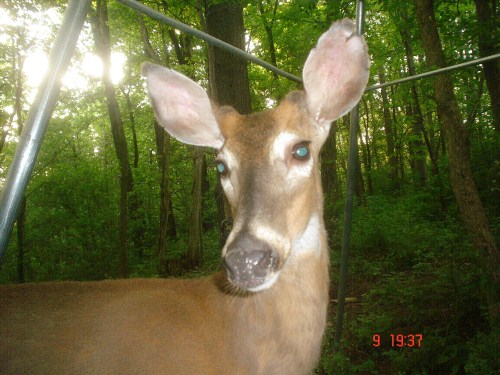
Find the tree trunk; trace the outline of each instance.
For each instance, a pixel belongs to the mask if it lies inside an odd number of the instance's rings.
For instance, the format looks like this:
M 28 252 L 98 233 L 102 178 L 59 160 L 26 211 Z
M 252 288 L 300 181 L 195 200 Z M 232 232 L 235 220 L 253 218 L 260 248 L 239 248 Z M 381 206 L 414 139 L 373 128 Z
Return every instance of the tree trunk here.
M 220 228 L 219 240 L 219 244 L 221 248 L 225 245 L 228 236 L 232 228 L 232 221 L 230 207 L 224 194 L 223 189 L 221 185 L 220 178 L 218 178 L 216 187 L 214 193 L 214 197 L 216 205 L 217 211 L 217 217 Z
M 270 12 L 266 12 L 263 4 L 262 0 L 259 0 L 258 3 L 259 12 L 266 32 L 267 37 L 267 41 L 269 45 L 269 55 L 271 64 L 277 67 L 276 49 L 274 41 L 273 28 L 275 21 L 276 14 L 279 1 L 275 0 L 272 13 L 271 20 L 268 22 L 266 17 L 269 16 Z M 277 79 L 278 77 L 277 73 L 273 72 L 274 79 Z
M 9 124 L 10 125 L 8 120 L 9 116 L 4 110 L 1 110 L 0 113 L 0 154 L 2 154 L 3 148 L 4 148 L 7 135 L 7 124 Z M 0 158 L 0 165 L 1 165 L 4 159 L 4 157 L 3 156 L 1 160 Z
M 407 118 L 411 119 L 411 132 L 408 140 L 408 144 L 410 157 L 410 164 L 414 181 L 417 186 L 423 187 L 426 185 L 427 177 L 427 170 L 425 160 L 424 146 L 422 138 L 421 126 L 417 123 L 421 120 L 418 119 L 419 115 L 414 112 L 416 106 L 412 103 L 408 103 L 405 107 Z
M 18 256 L 17 263 L 18 283 L 24 283 L 25 281 L 24 258 L 25 260 L 25 249 L 24 245 L 25 241 L 25 224 L 26 218 L 25 214 L 26 210 L 26 198 L 23 196 L 16 221 L 17 230 L 17 234 Z
M 128 273 L 127 240 L 128 226 L 128 195 L 133 189 L 133 179 L 128 157 L 128 149 L 125 135 L 123 122 L 113 83 L 111 77 L 111 56 L 110 35 L 108 23 L 107 6 L 106 0 L 97 0 L 96 13 L 92 23 L 96 50 L 103 62 L 103 71 L 102 76 L 110 121 L 113 140 L 119 164 L 120 174 L 120 204 L 119 227 L 118 252 L 119 256 L 119 268 L 118 272 L 120 277 L 126 277 Z
M 193 269 L 198 267 L 202 264 L 203 256 L 202 227 L 201 223 L 202 191 L 202 184 L 203 168 L 207 169 L 203 162 L 204 149 L 200 147 L 194 147 L 193 180 L 192 189 L 189 236 L 188 248 L 186 254 L 186 262 L 179 261 L 179 268 Z M 191 36 L 184 34 L 177 35 L 175 31 L 169 28 L 167 32 L 172 42 L 179 66 L 189 64 L 191 60 L 192 50 Z M 166 261 L 171 269 L 170 264 L 174 265 L 171 260 Z M 167 209 L 170 207 L 166 206 L 162 209 Z
M 167 234 L 169 239 L 172 240 L 177 240 L 177 235 L 176 222 L 174 214 L 172 202 L 170 193 L 169 195 L 168 193 L 168 220 L 167 229 L 168 227 Z
M 413 125 L 413 132 L 419 140 L 417 145 L 419 149 L 422 149 L 422 143 L 421 139 L 423 136 L 431 162 L 433 175 L 438 175 L 439 169 L 435 152 L 424 125 L 424 117 L 422 113 L 416 82 L 411 80 L 410 84 L 412 101 Z M 401 12 L 400 17 L 403 22 L 400 29 L 400 33 L 405 50 L 405 56 L 410 76 L 414 76 L 417 74 L 414 62 L 414 55 L 411 42 L 411 36 L 407 26 L 410 21 L 408 17 L 407 8 L 407 2 L 403 1 L 400 8 Z M 417 158 L 417 167 L 420 171 L 420 181 L 422 185 L 425 185 L 427 177 L 424 152 L 420 151 L 418 155 L 420 162 Z
M 202 232 L 201 217 L 202 195 L 202 186 L 203 152 L 203 148 L 199 147 L 194 147 L 194 172 L 192 189 L 191 210 L 190 219 L 189 240 L 187 252 L 187 264 L 189 270 L 201 266 L 203 259 Z
M 180 261 L 168 256 L 168 239 L 176 239 L 176 229 L 175 220 L 169 186 L 170 152 L 170 136 L 155 120 L 154 124 L 158 166 L 161 174 L 160 179 L 160 218 L 158 236 L 158 274 L 162 277 L 166 277 L 172 274 L 173 268 L 177 272 L 181 263 Z M 168 65 L 168 54 L 162 58 L 156 51 L 151 44 L 148 31 L 144 19 L 142 15 L 138 15 L 138 20 L 141 30 L 144 51 L 148 57 L 158 64 Z M 174 45 L 178 63 L 186 63 L 187 57 L 185 52 L 179 45 L 179 40 L 177 34 L 167 31 Z M 161 25 L 162 40 L 166 39 L 165 28 Z M 163 51 L 168 51 L 164 47 Z M 190 50 L 188 54 L 190 57 Z
M 15 60 L 13 65 L 16 88 L 15 93 L 15 100 L 14 107 L 18 125 L 18 134 L 20 135 L 23 129 L 24 123 L 22 109 L 23 83 L 23 77 L 22 73 L 24 64 L 24 57 L 22 57 L 20 52 L 25 46 L 24 40 L 24 35 L 21 35 L 22 31 L 20 31 L 19 37 L 15 47 Z M 16 220 L 18 256 L 17 262 L 18 280 L 19 283 L 25 283 L 25 278 L 24 266 L 25 260 L 25 249 L 24 245 L 25 241 L 26 206 L 26 196 L 23 195 Z
M 498 249 L 489 227 L 488 221 L 474 180 L 471 168 L 468 131 L 462 119 L 454 93 L 450 76 L 442 74 L 433 79 L 438 114 L 443 126 L 449 160 L 450 178 L 453 191 L 463 220 L 466 226 L 471 243 L 480 251 L 480 257 L 488 283 L 486 295 L 489 306 L 490 317 L 493 321 L 499 312 L 494 308 L 498 300 L 494 294 L 498 277 Z M 415 0 L 415 7 L 425 53 L 429 66 L 440 68 L 447 65 L 438 32 L 434 13 L 433 0 Z
M 133 158 L 133 165 L 134 169 L 138 168 L 139 158 L 139 150 L 137 138 L 137 134 L 135 124 L 135 118 L 129 92 L 128 90 L 123 89 L 122 92 L 126 100 L 127 108 L 129 118 L 131 133 L 132 131 L 133 151 L 134 149 Z
M 364 199 L 366 191 L 362 172 L 361 163 L 360 159 L 358 154 L 356 157 L 356 167 L 355 173 L 356 179 L 354 189 L 354 193 L 358 201 L 358 204 L 364 204 Z
M 158 242 L 158 249 L 157 253 L 158 259 L 158 273 L 160 277 L 167 277 L 169 273 L 168 258 L 168 249 L 167 242 L 169 226 L 170 206 L 168 177 L 169 175 L 169 161 L 170 135 L 154 120 L 154 126 L 157 154 L 157 158 L 160 174 L 160 206 L 159 219 Z M 142 15 L 137 15 L 141 30 L 144 51 L 148 57 L 158 64 L 162 63 L 161 59 L 156 53 L 150 42 L 149 34 Z
M 211 97 L 220 105 L 230 105 L 242 114 L 251 113 L 251 103 L 248 76 L 247 61 L 215 47 L 209 46 L 209 80 Z M 208 8 L 206 24 L 208 33 L 243 50 L 245 46 L 244 37 L 243 12 L 241 4 L 235 3 L 222 3 L 216 5 L 212 5 Z M 231 219 L 231 212 L 227 201 L 224 195 L 219 181 L 215 193 L 217 198 L 218 210 L 219 215 L 225 214 L 220 218 L 221 226 L 221 244 L 224 244 L 228 233 L 227 229 Z
M 368 195 L 373 195 L 372 170 L 372 159 L 370 145 L 370 140 L 367 127 L 365 125 L 365 131 L 363 136 L 363 130 L 361 126 L 361 120 L 360 123 L 360 128 L 358 134 L 359 142 L 361 149 L 362 162 L 365 168 L 365 174 L 367 183 Z M 366 108 L 366 114 L 368 111 Z
M 208 173 L 208 165 L 206 155 L 206 153 L 203 153 L 202 158 L 201 184 L 202 206 L 202 210 L 204 211 L 210 207 L 213 203 L 213 200 L 207 198 L 206 200 L 207 194 L 210 190 L 210 183 Z M 214 219 L 216 218 L 206 216 L 202 218 L 202 227 L 203 233 L 207 232 L 214 227 Z
M 339 220 L 335 211 L 336 204 L 340 199 L 340 186 L 338 178 L 337 163 L 337 143 L 336 145 L 337 124 L 333 123 L 329 134 L 321 151 L 321 177 L 324 195 L 325 209 L 324 213 L 327 232 L 332 236 L 334 233 L 338 233 L 335 223 Z
M 478 44 L 480 57 L 486 57 L 499 52 L 495 45 L 495 41 L 498 34 L 498 29 L 497 18 L 490 8 L 489 4 L 487 0 L 474 0 L 475 4 L 478 23 L 480 25 L 477 29 L 479 32 Z M 500 72 L 498 60 L 492 60 L 482 64 L 484 73 L 491 102 L 495 129 L 500 132 Z
M 397 157 L 395 151 L 395 139 L 392 120 L 391 115 L 389 110 L 390 106 L 389 102 L 386 88 L 382 86 L 381 92 L 383 108 L 384 128 L 386 138 L 387 154 L 389 163 L 390 175 L 391 186 L 392 190 L 399 190 L 400 186 L 398 176 L 398 164 Z M 386 82 L 385 73 L 383 65 L 381 65 L 379 71 L 379 80 L 381 84 Z
M 170 201 L 169 182 L 168 175 L 169 171 L 170 141 L 170 136 L 155 120 L 155 130 L 157 134 L 157 147 L 159 168 L 161 172 L 160 189 L 160 224 L 158 240 L 158 272 L 159 276 L 164 277 L 168 276 L 169 272 L 167 249 L 167 243 L 169 227 L 170 209 Z
M 25 245 L 24 247 L 25 239 L 26 213 L 26 195 L 23 195 L 16 221 L 17 233 L 17 238 L 18 256 L 17 263 L 18 283 L 25 283 Z M 22 58 L 17 49 L 16 54 L 18 58 L 19 65 L 16 73 L 16 86 L 15 109 L 17 115 L 18 129 L 19 136 L 21 133 L 24 125 L 22 115 L 22 105 L 21 101 L 22 95 L 22 69 L 23 65 Z
M 246 114 L 251 112 L 251 104 L 248 77 L 247 61 L 230 53 L 216 47 L 209 46 L 209 68 L 210 90 L 212 98 L 216 100 L 219 105 L 229 105 L 233 107 L 241 113 Z M 208 8 L 207 17 L 207 28 L 209 34 L 243 50 L 245 49 L 244 36 L 243 14 L 242 5 L 236 3 L 220 3 L 222 4 L 212 5 Z
M 170 135 L 154 120 L 154 127 L 156 135 L 156 144 L 158 169 L 161 173 L 160 180 L 160 218 L 158 236 L 158 274 L 162 277 L 166 277 L 170 275 L 170 263 L 173 259 L 168 257 L 168 239 L 174 240 L 177 237 L 175 220 L 169 187 L 170 144 Z
M 323 188 L 326 196 L 330 197 L 329 202 L 324 202 L 328 205 L 330 201 L 332 203 L 340 200 L 341 191 L 338 176 L 337 159 L 338 155 L 337 144 L 337 125 L 334 123 L 322 149 L 321 154 L 321 175 Z
M 138 13 L 137 16 L 138 21 L 141 31 L 144 52 L 146 56 L 150 59 L 151 59 L 157 64 L 162 64 L 161 58 L 160 58 L 151 44 L 148 31 L 144 20 L 144 16 L 143 15 Z
M 138 195 L 133 193 L 129 197 L 130 218 L 133 223 L 133 242 L 135 251 L 139 258 L 142 258 L 145 246 L 146 226 L 145 222 L 139 208 L 141 204 Z M 128 114 L 132 136 L 133 148 L 133 167 L 135 171 L 139 166 L 139 150 L 136 130 L 134 113 L 129 91 L 123 88 L 122 92 L 126 100 Z

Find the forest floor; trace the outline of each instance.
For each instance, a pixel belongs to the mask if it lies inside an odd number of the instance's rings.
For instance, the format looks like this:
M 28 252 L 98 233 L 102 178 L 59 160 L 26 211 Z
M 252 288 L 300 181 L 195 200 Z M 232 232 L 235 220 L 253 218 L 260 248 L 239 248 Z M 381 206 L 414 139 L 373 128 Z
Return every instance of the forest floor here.
M 376 281 L 377 277 L 370 277 L 354 275 L 349 275 L 346 293 L 346 301 L 344 307 L 344 318 L 342 339 L 346 342 L 352 342 L 357 340 L 350 332 L 349 325 L 356 321 L 358 317 L 362 316 L 365 309 L 364 295 L 371 290 Z M 330 302 L 328 316 L 328 321 L 327 340 L 333 340 L 334 330 L 336 329 L 337 319 L 338 297 L 338 285 L 335 284 L 336 280 L 332 280 L 332 284 L 330 288 Z M 373 358 L 372 354 L 366 351 L 366 342 L 364 345 L 356 346 L 351 346 L 343 349 L 351 364 L 361 364 Z M 393 369 L 389 358 L 378 357 L 375 365 L 375 369 L 356 371 L 356 375 L 371 375 L 375 373 L 384 374 L 391 374 Z

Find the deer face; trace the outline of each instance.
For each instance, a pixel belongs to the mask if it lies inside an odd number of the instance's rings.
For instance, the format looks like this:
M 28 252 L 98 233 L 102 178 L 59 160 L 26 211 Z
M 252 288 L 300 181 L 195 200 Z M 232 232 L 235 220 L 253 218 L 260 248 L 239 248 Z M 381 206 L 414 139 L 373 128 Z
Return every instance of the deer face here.
M 241 115 L 229 107 L 213 108 L 203 89 L 194 82 L 174 71 L 151 64 L 144 65 L 143 73 L 147 78 L 149 92 L 158 121 L 175 137 L 186 143 L 213 147 L 219 150 L 216 161 L 223 188 L 232 208 L 234 227 L 222 252 L 228 280 L 237 288 L 244 291 L 256 292 L 269 288 L 278 280 L 280 272 L 290 262 L 298 262 L 302 257 L 319 256 L 319 237 L 323 230 L 321 185 L 317 163 L 319 152 L 328 134 L 331 122 L 347 112 L 357 103 L 367 83 L 369 62 L 366 46 L 363 39 L 355 34 L 354 24 L 347 20 L 336 22 L 320 39 L 316 48 L 312 50 L 305 65 L 303 73 L 305 92 L 291 92 L 275 110 L 249 115 Z
M 246 116 L 227 110 L 217 117 L 225 142 L 216 159 L 222 185 L 233 210 L 234 226 L 223 250 L 224 263 L 229 280 L 240 289 L 254 291 L 265 289 L 276 281 L 280 270 L 293 253 L 297 244 L 308 228 L 310 238 L 319 239 L 321 207 L 321 193 L 317 164 L 318 156 L 324 137 L 313 127 L 305 106 L 305 95 L 301 92 L 293 92 L 275 110 Z M 318 249 L 318 243 L 310 243 L 312 253 Z

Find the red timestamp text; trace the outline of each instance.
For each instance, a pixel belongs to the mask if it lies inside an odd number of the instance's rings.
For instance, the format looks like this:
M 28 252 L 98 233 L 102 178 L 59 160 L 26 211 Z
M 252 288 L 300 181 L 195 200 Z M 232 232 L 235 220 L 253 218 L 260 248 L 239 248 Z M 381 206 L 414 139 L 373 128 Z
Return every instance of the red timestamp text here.
M 374 334 L 372 337 L 372 346 L 375 347 L 387 346 L 403 348 L 401 347 L 418 348 L 422 347 L 423 338 L 423 334 L 415 333 L 417 334 L 406 334 L 394 333 L 386 336 L 383 341 L 381 334 Z

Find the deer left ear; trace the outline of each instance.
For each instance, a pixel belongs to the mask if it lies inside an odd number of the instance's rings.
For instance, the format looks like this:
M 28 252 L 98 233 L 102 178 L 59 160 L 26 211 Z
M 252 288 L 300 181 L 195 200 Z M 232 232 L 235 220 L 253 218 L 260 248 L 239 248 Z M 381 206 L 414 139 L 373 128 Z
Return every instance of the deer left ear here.
M 304 87 L 306 92 L 308 112 L 315 121 L 323 125 L 331 122 L 349 112 L 359 101 L 368 82 L 370 62 L 366 44 L 363 37 L 356 34 L 355 24 L 351 20 L 346 19 L 333 23 L 328 31 L 321 36 L 316 47 L 310 53 L 304 67 L 303 72 Z
M 178 72 L 150 63 L 145 63 L 142 67 L 142 74 L 146 78 L 149 94 L 158 123 L 175 138 L 184 143 L 200 146 L 206 146 L 218 149 L 222 147 L 224 140 L 216 120 L 213 114 L 209 98 L 201 86 Z

